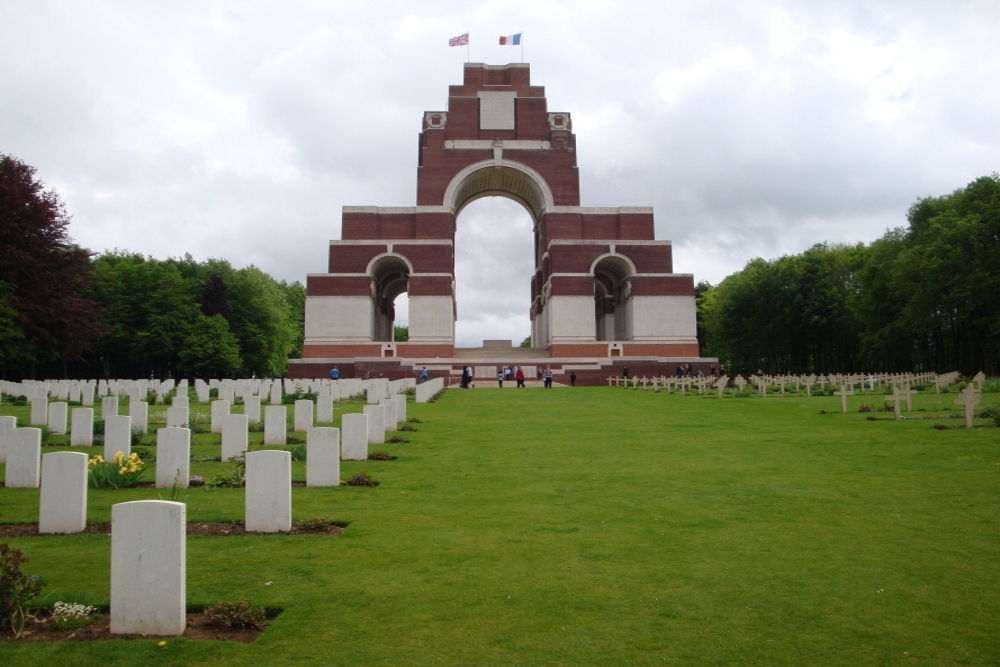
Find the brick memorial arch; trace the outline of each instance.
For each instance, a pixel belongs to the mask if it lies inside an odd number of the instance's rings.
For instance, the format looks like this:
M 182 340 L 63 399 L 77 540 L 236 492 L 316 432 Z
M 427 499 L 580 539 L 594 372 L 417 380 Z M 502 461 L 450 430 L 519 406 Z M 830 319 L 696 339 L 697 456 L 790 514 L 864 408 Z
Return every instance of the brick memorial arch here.
M 654 239 L 653 210 L 646 207 L 593 208 L 581 206 L 575 137 L 569 112 L 549 112 L 544 87 L 531 85 L 529 64 L 497 66 L 466 63 L 463 84 L 450 86 L 447 111 L 425 111 L 419 145 L 416 207 L 344 206 L 341 239 L 330 241 L 328 273 L 308 275 L 303 360 L 289 360 L 290 377 L 325 377 L 330 367 L 338 365 L 344 378 L 377 370 L 396 378 L 427 366 L 433 375 L 450 374 L 473 357 L 478 365 L 551 364 L 557 372 L 575 370 L 584 383 L 593 383 L 627 365 L 637 372 L 672 373 L 679 360 L 707 369 L 715 360 L 699 359 L 693 275 L 673 273 L 671 242 Z M 503 196 L 520 203 L 533 218 L 535 263 L 530 308 L 532 351 L 501 346 L 489 340 L 480 352 L 455 349 L 455 236 L 457 216 L 468 203 L 485 196 Z M 409 342 L 393 342 L 393 300 L 405 291 L 409 298 Z

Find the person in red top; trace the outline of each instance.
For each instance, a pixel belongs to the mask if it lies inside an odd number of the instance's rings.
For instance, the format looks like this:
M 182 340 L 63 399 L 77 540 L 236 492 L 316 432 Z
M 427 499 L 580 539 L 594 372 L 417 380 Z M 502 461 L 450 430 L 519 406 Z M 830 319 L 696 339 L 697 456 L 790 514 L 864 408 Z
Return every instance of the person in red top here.
M 516 383 L 517 388 L 522 388 L 526 385 L 524 383 L 525 377 L 524 373 L 521 367 L 517 367 L 515 375 Z

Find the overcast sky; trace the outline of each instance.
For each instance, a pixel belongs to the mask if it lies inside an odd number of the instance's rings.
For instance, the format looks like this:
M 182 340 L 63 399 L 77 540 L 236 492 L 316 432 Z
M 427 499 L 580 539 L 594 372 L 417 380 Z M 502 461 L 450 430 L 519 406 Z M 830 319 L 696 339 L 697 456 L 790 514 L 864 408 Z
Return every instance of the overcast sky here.
M 253 264 L 282 280 L 305 282 L 306 273 L 325 273 L 327 241 L 339 238 L 342 205 L 411 206 L 415 204 L 417 143 L 423 111 L 446 109 L 448 85 L 461 83 L 464 61 L 502 64 L 521 61 L 521 48 L 498 46 L 498 36 L 521 32 L 534 84 L 545 86 L 550 110 L 572 113 L 584 206 L 654 206 L 657 237 L 674 243 L 675 270 L 715 284 L 751 259 L 797 253 L 818 242 L 869 242 L 905 222 L 906 209 L 919 197 L 944 195 L 1000 168 L 1000 3 L 995 0 L 715 2 L 711 0 L 626 2 L 532 1 L 342 2 L 3 0 L 0 4 L 0 150 L 38 168 L 39 177 L 59 192 L 73 218 L 72 238 L 94 251 L 117 248 L 159 257 L 226 258 L 237 267 Z M 532 239 L 529 215 L 510 200 L 492 198 L 472 203 L 458 220 L 459 345 L 479 345 L 483 337 L 521 339 L 527 335 Z M 469 31 L 471 54 L 447 40 Z

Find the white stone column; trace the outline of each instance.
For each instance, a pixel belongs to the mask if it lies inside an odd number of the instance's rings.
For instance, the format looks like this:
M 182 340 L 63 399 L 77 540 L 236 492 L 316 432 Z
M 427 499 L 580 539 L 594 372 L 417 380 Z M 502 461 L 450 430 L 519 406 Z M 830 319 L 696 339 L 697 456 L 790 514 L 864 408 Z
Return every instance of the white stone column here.
M 306 460 L 307 486 L 338 486 L 340 474 L 340 429 L 329 427 L 316 427 L 306 430 L 306 445 L 307 449 Z
M 157 431 L 157 453 L 155 487 L 160 488 L 172 488 L 175 483 L 180 487 L 186 488 L 189 484 L 190 472 L 190 450 L 191 430 L 184 428 L 162 428 Z
M 289 451 L 264 450 L 255 452 L 249 452 L 246 457 L 245 530 L 252 532 L 288 532 L 291 528 L 291 455 Z
M 270 405 L 265 408 L 265 418 L 264 445 L 286 445 L 287 420 L 287 411 L 285 406 L 281 405 Z
M 369 418 L 367 414 L 350 413 L 342 415 L 342 449 L 341 456 L 342 460 L 366 460 L 368 455 L 368 422 Z
M 131 441 L 132 418 L 130 416 L 110 415 L 105 421 L 104 447 L 103 456 L 106 461 L 113 461 L 116 453 L 120 451 L 127 460 L 130 453 Z
M 13 429 L 8 442 L 5 481 L 6 488 L 38 488 L 40 477 L 41 438 L 41 429 L 37 428 L 26 427 Z
M 368 416 L 368 444 L 381 444 L 385 442 L 385 423 L 386 411 L 383 405 L 366 405 L 364 408 L 364 414 Z
M 71 413 L 71 425 L 70 446 L 92 446 L 93 442 L 93 430 L 94 412 L 93 408 L 74 408 Z
M 249 421 L 247 416 L 243 414 L 230 414 L 223 417 L 222 428 L 221 461 L 227 461 L 245 454 L 248 449 L 248 431 Z
M 186 627 L 186 507 L 183 503 L 155 500 L 143 500 L 112 505 L 111 566 L 111 634 L 139 634 L 161 636 L 182 635 Z
M 42 469 L 38 529 L 40 533 L 74 533 L 82 531 L 86 526 L 88 467 L 88 457 L 84 452 L 51 452 L 42 456 Z

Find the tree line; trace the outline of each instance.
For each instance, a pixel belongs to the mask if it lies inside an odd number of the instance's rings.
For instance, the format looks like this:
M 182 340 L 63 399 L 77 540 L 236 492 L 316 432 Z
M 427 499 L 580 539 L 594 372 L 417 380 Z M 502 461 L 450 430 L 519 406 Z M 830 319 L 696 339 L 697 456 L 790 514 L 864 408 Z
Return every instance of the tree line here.
M 908 226 L 889 230 L 872 244 L 840 245 L 818 244 L 800 254 L 771 260 L 756 259 L 715 286 L 704 283 L 698 285 L 698 322 L 703 354 L 716 357 L 735 372 L 801 373 L 926 371 L 998 374 L 1000 357 L 1000 174 L 978 179 L 949 195 L 920 199 L 908 210 Z
M 185 377 L 282 376 L 289 358 L 302 355 L 305 291 L 301 284 L 278 281 L 255 267 L 235 268 L 225 260 L 194 261 L 191 256 L 162 260 L 117 250 L 97 256 L 71 243 L 67 229 L 70 219 L 56 193 L 45 189 L 34 169 L 13 157 L 0 154 L 0 377 L 11 379 L 46 377 Z

